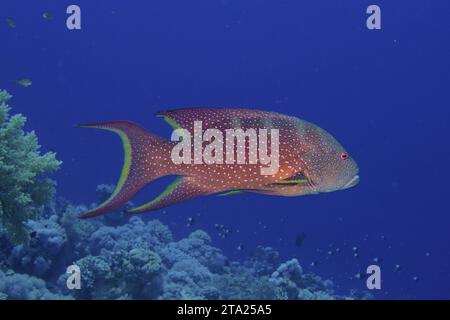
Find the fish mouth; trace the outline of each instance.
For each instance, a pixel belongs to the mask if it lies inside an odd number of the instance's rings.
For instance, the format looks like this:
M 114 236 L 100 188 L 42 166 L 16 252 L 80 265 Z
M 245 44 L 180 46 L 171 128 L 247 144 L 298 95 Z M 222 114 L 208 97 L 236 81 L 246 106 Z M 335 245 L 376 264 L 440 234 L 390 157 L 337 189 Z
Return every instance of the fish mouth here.
M 352 187 L 358 184 L 360 180 L 360 179 L 359 175 L 355 175 L 348 183 L 344 185 L 343 189 L 347 189 Z

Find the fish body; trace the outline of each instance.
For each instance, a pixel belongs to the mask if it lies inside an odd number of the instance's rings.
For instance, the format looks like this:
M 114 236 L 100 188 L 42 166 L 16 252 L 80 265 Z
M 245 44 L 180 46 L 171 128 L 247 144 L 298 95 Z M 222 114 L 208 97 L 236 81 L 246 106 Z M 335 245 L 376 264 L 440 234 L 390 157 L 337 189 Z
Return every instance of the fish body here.
M 165 176 L 176 176 L 175 181 L 157 198 L 130 211 L 135 213 L 159 209 L 191 198 L 213 194 L 227 194 L 239 192 L 252 192 L 271 195 L 286 196 L 297 196 L 344 189 L 354 186 L 359 180 L 357 164 L 329 133 L 306 121 L 279 113 L 247 109 L 190 108 L 166 111 L 158 113 L 177 131 L 183 130 L 181 136 L 170 141 L 155 136 L 134 123 L 121 121 L 82 125 L 81 127 L 104 129 L 118 133 L 124 145 L 125 161 L 120 180 L 112 196 L 98 207 L 86 213 L 82 217 L 97 216 L 120 207 L 145 186 L 155 179 Z M 229 131 L 241 130 L 246 133 L 258 133 L 257 141 L 252 140 L 253 136 L 249 135 L 245 143 L 240 146 L 238 143 L 229 148 L 227 143 L 231 141 L 228 136 Z M 183 143 L 188 146 L 180 154 L 184 156 L 194 151 L 193 161 L 185 161 L 181 163 L 174 162 L 174 150 Z M 268 161 L 261 161 L 269 156 L 277 155 L 276 170 L 268 171 Z M 223 137 L 217 136 L 206 138 L 209 129 L 224 133 Z M 207 162 L 205 158 L 208 153 L 216 160 Z M 227 152 L 232 149 L 236 153 L 229 158 Z M 198 159 L 196 149 L 203 150 Z M 251 149 L 253 141 L 259 150 Z M 273 144 L 274 140 L 278 142 L 276 150 Z M 199 122 L 202 130 L 197 132 Z M 214 141 L 216 148 L 210 148 Z M 221 141 L 225 147 L 219 148 Z M 266 151 L 262 153 L 263 145 Z

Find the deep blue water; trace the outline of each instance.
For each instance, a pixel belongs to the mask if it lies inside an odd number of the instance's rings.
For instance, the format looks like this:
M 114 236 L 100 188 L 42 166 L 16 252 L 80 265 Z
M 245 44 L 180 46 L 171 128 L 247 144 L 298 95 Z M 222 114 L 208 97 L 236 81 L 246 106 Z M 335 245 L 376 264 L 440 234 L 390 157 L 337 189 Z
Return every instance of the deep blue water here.
M 445 0 L 396 2 L 388 1 L 336 1 L 214 0 L 94 1 L 4 1 L 0 3 L 0 18 L 14 17 L 18 26 L 12 30 L 2 21 L 0 28 L 0 87 L 12 92 L 14 110 L 28 116 L 28 128 L 36 130 L 44 150 L 55 150 L 64 164 L 56 177 L 59 195 L 76 202 L 89 203 L 95 200 L 95 186 L 101 183 L 116 183 L 122 163 L 122 150 L 119 140 L 111 134 L 74 128 L 79 123 L 125 119 L 138 122 L 154 133 L 168 137 L 171 128 L 153 115 L 159 110 L 196 106 L 243 106 L 285 113 L 313 122 L 330 132 L 348 149 L 359 164 L 361 181 L 357 187 L 343 191 L 306 197 L 283 198 L 246 194 L 223 198 L 211 197 L 201 198 L 167 208 L 165 214 L 160 211 L 145 214 L 150 218 L 155 217 L 170 225 L 178 238 L 186 235 L 193 229 L 185 224 L 189 217 L 195 218 L 195 226 L 211 233 L 215 244 L 233 259 L 242 259 L 258 245 L 272 245 L 286 258 L 297 257 L 304 267 L 334 281 L 343 293 L 352 288 L 365 289 L 365 281 L 353 278 L 379 257 L 382 268 L 382 289 L 372 293 L 378 298 L 450 298 L 450 212 L 448 183 L 450 179 L 449 127 L 450 123 L 450 3 Z M 74 2 L 82 9 L 82 31 L 70 31 L 65 27 L 66 7 Z M 366 29 L 366 7 L 371 4 L 380 5 L 382 12 L 382 30 Z M 155 182 L 137 197 L 136 203 L 147 201 L 163 189 L 163 182 Z M 215 222 L 234 230 L 230 237 L 221 239 L 214 227 Z M 33 86 L 26 88 L 15 85 L 13 81 L 24 76 L 33 79 Z M 295 237 L 303 231 L 306 235 L 304 246 L 295 246 Z M 52 13 L 52 20 L 42 20 L 41 13 L 46 10 Z M 353 246 L 359 247 L 360 258 L 353 257 Z M 400 272 L 393 272 L 397 263 L 403 268 Z M 341 252 L 329 255 L 337 247 Z M 242 243 L 245 250 L 235 249 Z M 317 260 L 317 267 L 308 266 Z

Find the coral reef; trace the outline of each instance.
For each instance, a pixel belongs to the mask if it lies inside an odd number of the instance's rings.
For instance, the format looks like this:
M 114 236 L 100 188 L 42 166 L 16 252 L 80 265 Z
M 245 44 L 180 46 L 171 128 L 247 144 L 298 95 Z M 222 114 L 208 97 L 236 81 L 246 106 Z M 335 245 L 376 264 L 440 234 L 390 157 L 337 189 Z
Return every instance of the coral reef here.
M 254 273 L 258 275 L 267 275 L 271 273 L 279 264 L 279 254 L 276 250 L 271 247 L 258 246 L 250 258 L 246 262 L 246 266 L 254 270 Z
M 257 247 L 253 255 L 243 262 L 229 262 L 220 249 L 212 245 L 210 236 L 202 230 L 193 231 L 188 237 L 175 241 L 169 228 L 157 220 L 144 221 L 141 217 L 128 215 L 126 224 L 111 225 L 108 218 L 81 220 L 76 218 L 85 207 L 65 204 L 46 209 L 40 218 L 25 223 L 31 232 L 30 238 L 26 243 L 15 245 L 0 232 L 0 249 L 6 263 L 0 265 L 0 299 L 344 299 L 353 298 L 335 295 L 330 281 L 325 281 L 313 274 L 305 273 L 296 258 L 281 264 L 277 250 L 270 247 Z M 81 289 L 69 290 L 66 284 L 67 279 L 66 268 L 74 263 L 81 270 Z
M 30 300 L 44 300 L 67 299 L 71 299 L 71 297 L 51 292 L 47 287 L 45 281 L 41 279 L 24 274 L 15 273 L 10 270 L 4 272 L 0 270 L 0 299 L 23 300 L 29 299 Z
M 41 154 L 36 134 L 32 131 L 26 133 L 23 128 L 26 122 L 26 118 L 19 114 L 9 116 L 10 107 L 5 103 L 12 97 L 5 91 L 0 91 L 0 182 L 0 222 L 6 230 L 9 237 L 16 242 L 20 242 L 26 239 L 26 229 L 23 222 L 35 215 L 38 208 L 48 203 L 54 193 L 55 181 L 45 178 L 46 174 L 56 171 L 62 163 L 55 158 L 55 154 L 50 152 Z
M 67 241 L 66 230 L 58 224 L 56 215 L 50 218 L 38 220 L 34 221 L 30 220 L 26 223 L 30 231 L 30 240 L 25 244 L 20 244 L 14 247 L 9 258 L 9 263 L 15 270 L 39 277 L 43 277 L 49 272 L 53 271 L 51 267 L 57 265 L 58 260 L 62 257 L 61 253 Z
M 187 260 L 197 260 L 202 266 L 206 268 L 211 272 L 218 273 L 222 272 L 226 259 L 223 255 L 220 250 L 211 246 L 211 239 L 209 235 L 203 231 L 197 230 L 190 234 L 188 238 L 183 239 L 177 242 L 170 243 L 161 250 L 161 255 L 165 263 L 169 267 L 173 267 L 176 262 Z
M 271 275 L 270 280 L 277 289 L 277 295 L 286 299 L 311 300 L 330 300 L 338 298 L 342 299 L 345 297 L 338 297 L 333 295 L 332 282 L 328 280 L 323 282 L 320 277 L 310 274 L 305 274 L 297 259 L 292 259 L 280 265 Z

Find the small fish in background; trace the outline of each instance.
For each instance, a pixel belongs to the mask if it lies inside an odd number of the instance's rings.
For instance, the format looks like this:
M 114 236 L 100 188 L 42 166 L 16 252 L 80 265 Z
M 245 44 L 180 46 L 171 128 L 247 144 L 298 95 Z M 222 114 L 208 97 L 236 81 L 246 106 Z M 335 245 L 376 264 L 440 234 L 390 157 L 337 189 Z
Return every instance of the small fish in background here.
M 222 238 L 223 239 L 227 238 L 230 235 L 231 231 L 230 229 L 226 228 L 225 228 L 220 231 L 222 232 L 219 232 L 218 236 Z
M 382 259 L 377 257 L 375 257 L 374 259 L 373 257 L 373 262 L 378 264 L 379 263 L 383 260 Z
M 194 218 L 190 217 L 187 219 L 187 227 L 192 227 L 190 226 L 194 225 L 195 221 Z
M 21 86 L 24 87 L 28 87 L 32 85 L 33 84 L 32 80 L 27 78 L 22 78 L 24 79 L 20 79 L 14 82 L 16 83 L 16 84 Z
M 394 271 L 398 272 L 401 271 L 402 268 L 401 265 L 397 264 L 396 263 Z
M 50 12 L 46 11 L 42 13 L 42 18 L 46 20 L 51 20 L 52 18 L 52 16 Z
M 364 279 L 366 276 L 364 273 L 359 272 L 355 274 L 354 277 L 355 279 L 360 280 Z
M 231 229 L 226 227 L 222 224 L 216 224 L 218 223 L 214 224 L 215 229 L 218 231 L 218 236 L 223 239 L 227 238 L 232 232 L 232 230 Z
M 11 18 L 6 18 L 5 20 L 7 24 L 10 28 L 16 28 L 17 25 L 15 20 Z
M 222 224 L 216 224 L 215 226 L 218 232 L 217 236 L 223 239 L 225 239 L 227 236 L 226 231 L 225 233 L 226 227 Z
M 312 267 L 316 267 L 318 264 L 318 262 L 314 261 L 312 262 L 311 262 L 310 266 Z
M 295 239 L 295 245 L 298 247 L 302 247 L 303 244 L 306 238 L 306 234 L 303 232 L 302 232 L 298 234 Z
M 237 246 L 237 250 L 240 251 L 242 251 L 244 249 L 244 245 L 241 243 Z

